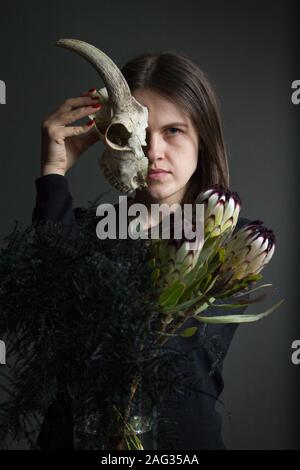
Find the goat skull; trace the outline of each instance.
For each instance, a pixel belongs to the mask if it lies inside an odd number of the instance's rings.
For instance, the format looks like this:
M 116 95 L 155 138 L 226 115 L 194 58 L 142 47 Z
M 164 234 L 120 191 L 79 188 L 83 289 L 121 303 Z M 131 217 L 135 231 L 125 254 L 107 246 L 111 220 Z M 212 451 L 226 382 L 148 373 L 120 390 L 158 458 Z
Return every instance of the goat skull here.
M 148 109 L 140 104 L 131 94 L 129 87 L 123 75 L 116 65 L 104 52 L 85 42 L 74 39 L 61 39 L 56 42 L 57 46 L 72 50 L 86 59 L 98 72 L 104 83 L 105 87 L 98 90 L 94 96 L 98 95 L 102 105 L 101 109 L 91 116 L 95 121 L 95 126 L 100 137 L 106 147 L 99 161 L 100 166 L 105 176 L 112 186 L 125 194 L 133 192 L 136 188 L 147 187 L 148 160 L 145 156 L 142 147 L 146 145 L 146 128 L 148 124 Z

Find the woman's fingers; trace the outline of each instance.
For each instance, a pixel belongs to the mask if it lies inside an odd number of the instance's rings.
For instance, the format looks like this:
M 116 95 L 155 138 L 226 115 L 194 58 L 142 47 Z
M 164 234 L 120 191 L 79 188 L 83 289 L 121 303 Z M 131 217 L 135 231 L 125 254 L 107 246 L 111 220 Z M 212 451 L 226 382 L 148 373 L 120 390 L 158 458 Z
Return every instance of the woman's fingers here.
M 98 96 L 86 95 L 82 95 L 82 96 L 71 98 L 66 99 L 62 104 L 57 110 L 59 112 L 67 112 L 81 107 L 86 105 L 95 103 L 99 102 L 99 98 Z
M 68 125 L 77 120 L 87 116 L 91 114 L 93 114 L 101 109 L 102 105 L 93 103 L 94 104 L 89 104 L 81 107 L 77 109 L 74 109 L 70 111 L 58 114 L 56 116 L 53 122 L 55 122 L 55 125 L 64 126 Z
M 94 125 L 93 120 L 78 126 L 72 126 L 71 124 L 78 120 L 94 113 L 101 109 L 101 105 L 98 97 L 92 96 L 94 92 L 90 91 L 79 97 L 71 98 L 66 99 L 57 109 L 54 113 L 46 116 L 42 124 L 43 130 L 47 132 L 50 138 L 57 141 L 61 141 L 68 137 L 84 134 L 90 131 Z M 95 138 L 98 137 L 97 131 L 95 129 L 93 133 Z
M 74 110 L 79 109 L 84 106 L 91 106 L 95 104 L 99 103 L 99 97 L 91 96 L 93 95 L 89 95 L 87 96 L 82 96 L 74 98 L 69 98 L 64 101 L 61 105 L 52 112 L 50 116 L 51 120 L 56 120 L 57 116 L 59 116 L 62 114 L 70 112 Z
M 93 128 L 94 124 L 95 124 L 93 120 L 90 121 L 80 126 L 69 126 L 64 128 L 62 132 L 64 138 L 83 134 L 87 133 Z M 97 140 L 95 137 L 95 141 Z

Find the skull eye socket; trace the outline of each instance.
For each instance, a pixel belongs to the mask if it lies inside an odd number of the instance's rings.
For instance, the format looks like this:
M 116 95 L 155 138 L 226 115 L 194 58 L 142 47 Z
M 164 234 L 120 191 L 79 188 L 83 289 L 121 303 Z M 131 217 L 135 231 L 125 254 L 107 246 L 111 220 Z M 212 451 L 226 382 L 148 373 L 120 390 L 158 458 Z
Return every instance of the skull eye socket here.
M 106 135 L 108 140 L 114 144 L 115 144 L 122 147 L 127 145 L 131 134 L 126 128 L 123 124 L 117 123 L 116 124 L 112 124 L 108 130 Z

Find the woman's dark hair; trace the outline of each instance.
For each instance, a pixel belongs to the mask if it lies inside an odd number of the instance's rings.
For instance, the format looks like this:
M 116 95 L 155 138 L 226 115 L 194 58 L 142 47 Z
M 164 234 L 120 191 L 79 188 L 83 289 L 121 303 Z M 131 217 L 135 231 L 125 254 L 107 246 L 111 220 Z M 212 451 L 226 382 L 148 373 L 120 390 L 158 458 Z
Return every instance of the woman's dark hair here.
M 198 193 L 217 183 L 228 189 L 229 183 L 229 170 L 217 98 L 204 72 L 189 57 L 166 51 L 161 53 L 152 53 L 140 55 L 126 63 L 121 70 L 132 92 L 140 88 L 149 88 L 171 101 L 189 116 L 198 132 L 199 140 L 199 146 L 198 165 L 190 180 L 182 203 L 193 202 Z

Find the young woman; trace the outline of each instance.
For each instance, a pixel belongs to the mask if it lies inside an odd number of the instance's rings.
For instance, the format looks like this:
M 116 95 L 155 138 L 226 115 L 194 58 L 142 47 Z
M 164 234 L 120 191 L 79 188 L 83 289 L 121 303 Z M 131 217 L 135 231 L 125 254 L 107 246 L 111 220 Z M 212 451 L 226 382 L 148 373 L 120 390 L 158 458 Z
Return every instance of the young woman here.
M 216 96 L 206 76 L 190 58 L 170 52 L 155 54 L 148 54 L 137 57 L 125 65 L 122 70 L 133 96 L 149 110 L 145 155 L 149 161 L 148 187 L 135 192 L 133 201 L 145 204 L 150 211 L 152 203 L 192 203 L 199 192 L 217 183 L 228 189 L 229 183 L 228 164 Z M 209 325 L 205 329 L 207 344 L 217 340 L 215 351 L 200 345 L 198 333 L 189 339 L 189 347 L 194 350 L 194 360 L 189 365 L 189 371 L 201 385 L 201 394 L 178 395 L 176 408 L 169 406 L 168 402 L 158 410 L 155 435 L 148 448 L 165 449 L 225 449 L 221 435 L 221 419 L 215 409 L 216 401 L 223 389 L 222 370 L 223 361 L 236 327 L 232 325 Z M 94 94 L 96 89 L 92 89 L 78 97 L 68 99 L 43 120 L 42 128 L 41 176 L 36 180 L 37 196 L 32 220 L 58 220 L 69 226 L 76 226 L 76 213 L 73 209 L 66 174 L 91 145 L 99 140 L 93 121 L 77 127 L 74 122 L 97 111 L 101 106 Z M 41 448 L 72 448 L 71 411 L 60 396 L 48 412 L 38 441 Z M 168 345 L 178 349 L 187 347 L 187 342 L 177 337 L 169 340 Z M 246 223 L 248 219 L 239 219 L 238 227 Z M 197 320 L 190 319 L 188 327 Z

